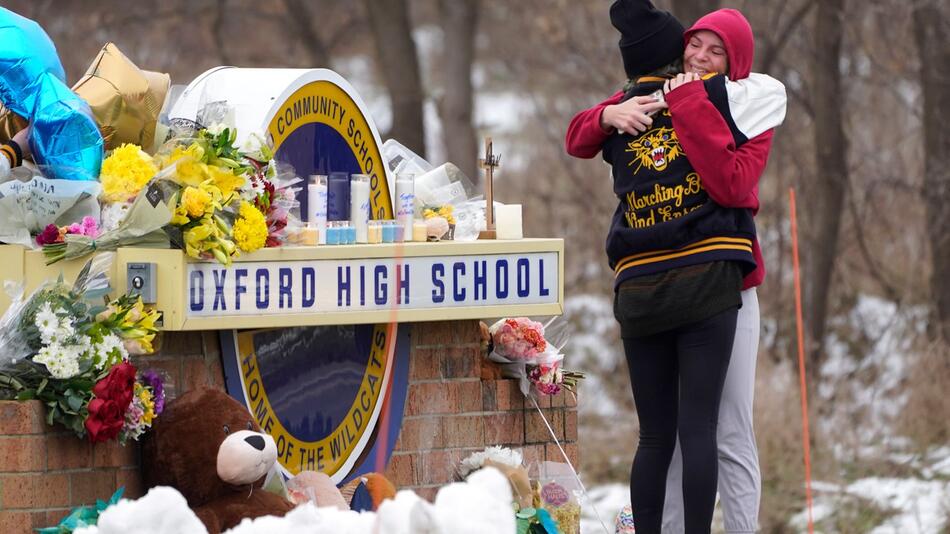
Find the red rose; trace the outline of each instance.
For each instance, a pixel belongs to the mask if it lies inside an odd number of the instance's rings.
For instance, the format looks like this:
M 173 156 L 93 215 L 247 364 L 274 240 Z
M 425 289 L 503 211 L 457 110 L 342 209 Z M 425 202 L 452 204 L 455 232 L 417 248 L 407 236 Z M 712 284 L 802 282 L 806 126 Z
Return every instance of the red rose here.
M 91 441 L 98 442 L 107 441 L 116 437 L 124 426 L 126 412 L 133 398 L 136 372 L 135 366 L 124 362 L 113 367 L 107 376 L 98 382 L 93 389 L 94 398 L 90 402 L 88 406 L 89 414 L 85 422 L 85 427 L 89 434 Z

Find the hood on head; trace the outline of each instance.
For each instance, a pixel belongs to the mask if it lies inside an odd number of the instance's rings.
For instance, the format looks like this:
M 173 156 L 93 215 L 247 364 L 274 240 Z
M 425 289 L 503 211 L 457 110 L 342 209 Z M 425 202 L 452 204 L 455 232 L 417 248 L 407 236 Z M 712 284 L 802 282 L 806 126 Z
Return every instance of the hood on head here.
M 684 33 L 684 43 L 688 43 L 693 33 L 700 30 L 708 30 L 717 34 L 723 40 L 729 62 L 729 79 L 738 80 L 748 77 L 750 73 L 754 56 L 754 38 L 751 26 L 742 13 L 734 9 L 719 9 L 704 16 Z

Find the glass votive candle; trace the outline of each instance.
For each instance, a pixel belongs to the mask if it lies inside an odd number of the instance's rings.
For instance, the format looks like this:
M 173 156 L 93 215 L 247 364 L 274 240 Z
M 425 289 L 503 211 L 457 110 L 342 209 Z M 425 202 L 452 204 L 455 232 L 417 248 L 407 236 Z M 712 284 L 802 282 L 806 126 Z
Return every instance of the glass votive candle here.
M 356 224 L 348 222 L 345 224 L 345 228 L 346 244 L 356 244 L 357 240 L 358 229 Z
M 419 242 L 423 242 L 427 241 L 427 227 L 425 221 L 421 219 L 415 219 L 412 226 L 412 241 Z
M 327 223 L 326 236 L 326 244 L 331 245 L 336 245 L 341 244 L 341 235 L 342 229 L 340 225 L 339 221 L 330 221 Z
M 394 242 L 400 243 L 405 241 L 405 226 L 403 222 L 397 220 L 394 229 Z
M 381 221 L 377 220 L 371 220 L 368 222 L 367 235 L 367 239 L 368 243 L 373 244 L 377 244 L 382 242 L 382 230 Z
M 395 228 L 397 224 L 395 220 L 386 220 L 382 222 L 382 243 L 391 243 L 395 241 Z

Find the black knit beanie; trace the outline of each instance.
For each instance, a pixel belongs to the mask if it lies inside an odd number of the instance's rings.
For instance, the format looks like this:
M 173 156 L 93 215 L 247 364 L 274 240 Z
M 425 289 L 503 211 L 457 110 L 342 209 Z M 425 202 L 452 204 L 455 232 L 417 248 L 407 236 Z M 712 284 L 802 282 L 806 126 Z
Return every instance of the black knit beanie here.
M 650 73 L 670 63 L 684 54 L 684 26 L 670 13 L 656 9 L 649 0 L 616 0 L 610 7 L 610 17 L 612 25 L 621 33 L 619 45 L 626 74 L 631 79 Z

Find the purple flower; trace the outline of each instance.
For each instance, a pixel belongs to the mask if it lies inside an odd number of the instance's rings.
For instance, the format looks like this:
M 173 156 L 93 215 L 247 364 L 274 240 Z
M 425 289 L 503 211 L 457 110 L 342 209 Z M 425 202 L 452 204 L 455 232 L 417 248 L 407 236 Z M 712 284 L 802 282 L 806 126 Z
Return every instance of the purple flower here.
M 163 380 L 159 373 L 151 369 L 143 372 L 141 375 L 142 382 L 152 390 L 154 403 L 155 415 L 160 415 L 163 411 L 165 399 L 163 385 Z
M 36 238 L 37 244 L 41 246 L 49 244 L 53 244 L 58 242 L 60 238 L 59 228 L 53 224 L 48 224 L 45 228 Z

